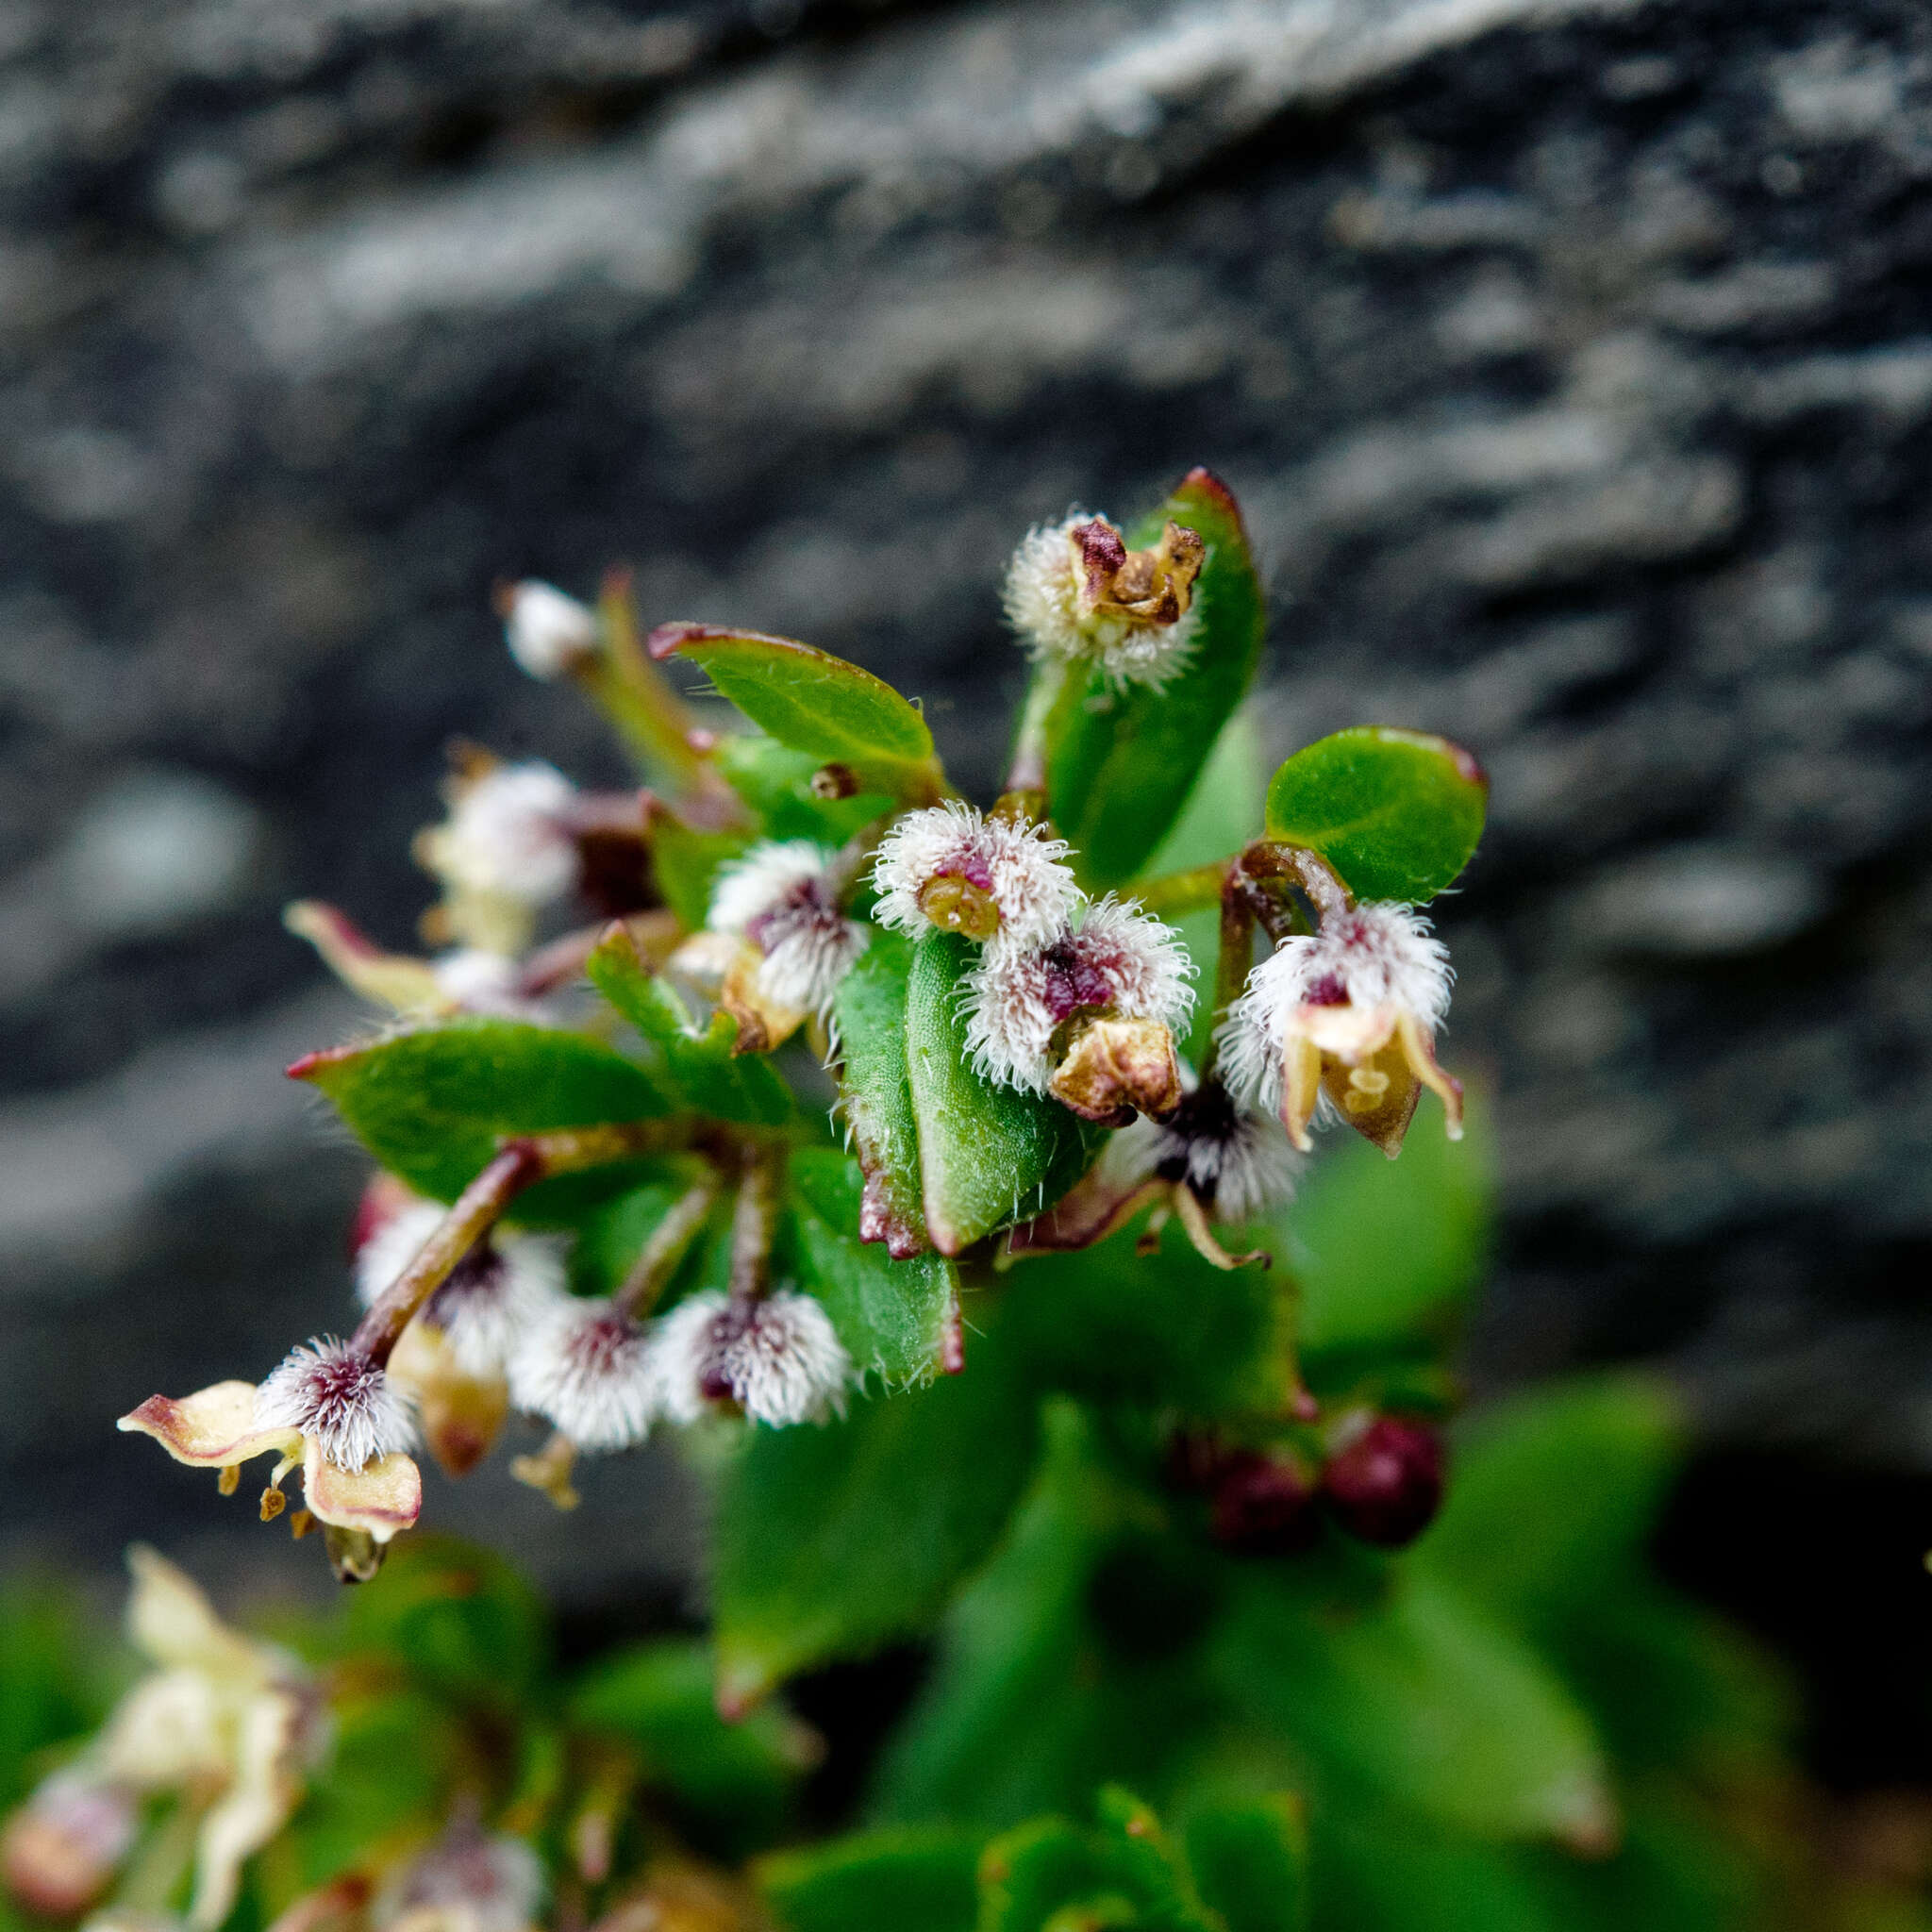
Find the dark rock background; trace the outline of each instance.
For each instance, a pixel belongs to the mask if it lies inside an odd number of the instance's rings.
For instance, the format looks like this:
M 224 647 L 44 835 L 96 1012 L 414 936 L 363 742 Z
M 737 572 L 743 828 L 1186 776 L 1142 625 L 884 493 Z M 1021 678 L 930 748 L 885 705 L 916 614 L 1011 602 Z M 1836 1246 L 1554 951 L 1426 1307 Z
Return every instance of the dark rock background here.
M 1665 1359 L 1686 1379 L 1712 1450 L 1674 1538 L 1681 1570 L 1820 1660 L 1828 1702 L 1855 1626 L 1877 1694 L 1924 1687 L 1932 1420 L 1932 19 L 1916 0 L 993 0 L 955 7 L 495 0 L 0 0 L 0 1551 L 101 1561 L 142 1530 L 204 1564 L 294 1557 L 105 1423 L 139 1396 L 257 1365 L 346 1302 L 339 1238 L 359 1169 L 275 1072 L 352 1019 L 275 916 L 292 891 L 338 898 L 400 944 L 425 892 L 405 856 L 453 731 L 615 779 L 594 724 L 507 663 L 486 608 L 492 578 L 533 571 L 583 590 L 612 558 L 633 561 L 647 615 L 723 617 L 812 637 L 923 693 L 954 771 L 985 789 L 1003 743 L 980 690 L 1019 680 L 995 619 L 1000 563 L 1022 529 L 1076 501 L 1126 510 L 1203 459 L 1242 494 L 1277 592 L 1265 724 L 1272 752 L 1362 718 L 1442 729 L 1477 747 L 1494 776 L 1493 833 L 1444 921 L 1463 975 L 1450 1051 L 1500 1077 L 1507 1250 L 1473 1353 L 1481 1384 L 1622 1355 Z M 675 1605 L 695 1530 L 689 1494 L 653 1459 L 605 1469 L 566 1537 L 537 1499 L 489 1479 L 438 1514 L 515 1543 L 572 1600 Z

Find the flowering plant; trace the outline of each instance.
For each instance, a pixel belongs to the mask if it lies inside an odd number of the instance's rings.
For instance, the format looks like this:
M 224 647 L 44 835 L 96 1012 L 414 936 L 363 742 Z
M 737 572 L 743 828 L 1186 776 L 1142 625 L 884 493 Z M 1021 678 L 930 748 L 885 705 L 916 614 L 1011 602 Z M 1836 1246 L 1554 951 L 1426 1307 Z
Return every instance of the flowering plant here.
M 366 1583 L 422 1510 L 419 1442 L 454 1476 L 480 1466 L 517 1410 L 548 1431 L 508 1471 L 568 1509 L 579 1462 L 675 1429 L 716 1479 L 708 1643 L 651 1652 L 563 1701 L 531 1675 L 507 1723 L 485 1666 L 490 1748 L 411 1788 L 387 1830 L 312 1839 L 258 1881 L 286 1932 L 457 1915 L 470 1932 L 517 1932 L 542 1897 L 509 1840 L 541 1846 L 560 1925 L 1055 1931 L 1108 1925 L 1247 1932 L 1331 1924 L 1576 1925 L 1575 1860 L 1611 1860 L 1647 1924 L 1699 1923 L 1708 1873 L 1744 1857 L 1739 1783 L 1696 1769 L 1704 1738 L 1772 1735 L 1732 1694 L 1741 1664 L 1641 1580 L 1636 1550 L 1675 1439 L 1669 1403 L 1635 1384 L 1577 1391 L 1463 1445 L 1443 1517 L 1451 1317 L 1481 1261 L 1484 1191 L 1459 1086 L 1437 1061 L 1452 972 L 1423 907 L 1461 874 L 1482 832 L 1486 781 L 1467 752 L 1423 732 L 1361 726 L 1301 750 L 1262 785 L 1241 708 L 1262 647 L 1263 598 L 1239 510 L 1224 485 L 1196 470 L 1138 526 L 1081 513 L 1026 537 L 1010 566 L 1005 608 L 1033 663 L 1003 792 L 981 807 L 957 793 L 918 708 L 870 673 L 794 641 L 694 623 L 640 631 L 620 577 L 592 609 L 541 583 L 502 593 L 509 648 L 533 676 L 574 680 L 610 715 L 651 789 L 591 795 L 549 768 L 464 752 L 418 857 L 441 884 L 424 958 L 384 952 L 333 907 L 299 904 L 289 924 L 390 1018 L 367 1038 L 296 1063 L 377 1162 L 355 1231 L 358 1324 L 296 1345 L 261 1377 L 143 1402 L 120 1423 L 237 1489 L 244 1461 L 275 1457 L 259 1513 L 320 1527 L 338 1575 Z M 796 1839 L 789 1791 L 813 1747 L 775 1701 L 787 1680 L 908 1641 L 938 1642 L 938 1663 L 906 1728 L 873 1768 L 868 1832 L 769 1857 L 746 1883 L 685 1863 L 691 1815 L 706 1817 L 738 1853 Z M 361 1599 L 412 1606 L 451 1574 L 430 1546 Z M 707 729 L 671 678 L 691 665 L 752 728 Z M 637 1797 L 645 1761 L 691 1804 L 668 1814 Z M 1424 1088 L 1441 1117 L 1408 1139 Z

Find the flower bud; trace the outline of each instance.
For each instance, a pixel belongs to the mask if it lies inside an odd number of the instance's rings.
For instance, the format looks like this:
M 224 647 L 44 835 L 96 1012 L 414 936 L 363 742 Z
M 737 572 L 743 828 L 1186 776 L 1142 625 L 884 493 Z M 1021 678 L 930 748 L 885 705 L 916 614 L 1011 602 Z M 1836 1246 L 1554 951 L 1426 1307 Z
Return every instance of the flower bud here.
M 1322 1491 L 1330 1512 L 1341 1526 L 1362 1541 L 1385 1547 L 1400 1547 L 1415 1540 L 1435 1517 L 1442 1494 L 1442 1458 L 1440 1439 L 1432 1427 L 1413 1419 L 1383 1415 L 1367 1424 L 1330 1455 L 1323 1470 Z
M 415 1422 L 408 1396 L 377 1363 L 350 1345 L 328 1336 L 292 1349 L 281 1364 L 258 1386 L 254 1421 L 258 1429 L 289 1429 L 315 1441 L 326 1462 L 354 1474 L 386 1456 L 407 1452 L 416 1442 Z
M 1303 1465 L 1286 1455 L 1237 1450 L 1224 1457 L 1214 1480 L 1211 1524 L 1215 1541 L 1239 1555 L 1263 1557 L 1289 1555 L 1309 1549 L 1321 1534 L 1315 1484 Z
M 675 1306 L 658 1324 L 653 1351 L 664 1410 L 675 1422 L 692 1423 L 712 1407 L 737 1406 L 751 1420 L 781 1427 L 843 1414 L 847 1391 L 857 1379 L 851 1359 L 824 1308 L 812 1296 L 784 1291 L 763 1299 L 732 1298 L 714 1292 L 695 1294 Z
M 1191 649 L 1197 621 L 1191 596 L 1207 550 L 1198 533 L 1170 522 L 1153 550 L 1130 551 L 1120 530 L 1106 519 L 1076 513 L 1058 525 L 1035 528 L 1022 543 L 1009 567 L 1005 594 L 1006 614 L 1018 634 L 1039 656 L 1095 663 L 1113 682 L 1159 688 L 1185 665 Z
M 16 1903 L 42 1918 L 71 1918 L 85 1910 L 108 1889 L 133 1841 L 140 1816 L 133 1797 L 125 1788 L 71 1769 L 51 1775 L 8 1821 L 0 1837 L 0 1881 Z
M 659 1409 L 645 1330 L 609 1300 L 561 1296 L 552 1301 L 520 1339 L 509 1361 L 510 1391 L 517 1407 L 544 1417 L 574 1443 L 587 1450 L 618 1450 L 643 1441 Z
M 598 648 L 597 619 L 591 608 L 542 580 L 526 579 L 504 591 L 498 602 L 509 650 L 517 664 L 533 678 L 549 681 L 571 672 L 595 656 Z
M 1097 1019 L 1078 1033 L 1069 1053 L 1049 1081 L 1049 1092 L 1083 1119 L 1121 1126 L 1139 1113 L 1160 1115 L 1170 1112 L 1182 1099 L 1181 1076 L 1173 1037 L 1167 1026 L 1154 1020 Z
M 742 939 L 759 955 L 755 982 L 756 1001 L 781 1011 L 819 1013 L 826 1009 L 845 972 L 866 948 L 869 929 L 844 917 L 841 904 L 849 877 L 839 854 L 804 839 L 758 844 L 718 874 L 707 924 L 710 932 Z

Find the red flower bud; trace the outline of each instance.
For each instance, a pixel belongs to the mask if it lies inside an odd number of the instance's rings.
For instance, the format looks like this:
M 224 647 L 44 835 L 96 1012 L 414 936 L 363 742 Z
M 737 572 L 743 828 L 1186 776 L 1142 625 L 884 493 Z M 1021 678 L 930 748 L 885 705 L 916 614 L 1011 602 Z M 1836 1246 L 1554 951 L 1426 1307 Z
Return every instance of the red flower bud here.
M 1385 1416 L 1377 1418 L 1328 1458 L 1323 1473 L 1322 1489 L 1331 1513 L 1341 1527 L 1362 1541 L 1386 1547 L 1399 1547 L 1414 1541 L 1436 1516 L 1442 1494 L 1442 1457 L 1440 1439 L 1432 1428 L 1413 1419 Z
M 1226 1457 L 1213 1491 L 1212 1533 L 1216 1541 L 1237 1554 L 1262 1557 L 1292 1554 L 1310 1548 L 1321 1532 L 1314 1482 L 1297 1461 L 1250 1451 L 1237 1451 Z

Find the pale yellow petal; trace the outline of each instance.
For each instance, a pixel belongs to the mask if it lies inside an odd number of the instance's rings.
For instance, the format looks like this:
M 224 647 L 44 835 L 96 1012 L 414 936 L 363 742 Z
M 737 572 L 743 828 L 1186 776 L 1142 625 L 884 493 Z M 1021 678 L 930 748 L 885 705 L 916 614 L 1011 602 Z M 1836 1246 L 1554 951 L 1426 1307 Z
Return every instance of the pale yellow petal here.
M 301 1786 L 291 1771 L 301 1713 L 300 1700 L 288 1692 L 269 1691 L 250 1700 L 241 1713 L 232 1783 L 203 1818 L 197 1839 L 195 1880 L 189 1923 L 202 1932 L 212 1932 L 227 1919 L 238 1896 L 242 1864 L 278 1833 L 301 1798 Z
M 271 1451 L 299 1455 L 300 1435 L 289 1429 L 260 1429 L 255 1425 L 256 1385 L 237 1380 L 219 1383 L 177 1400 L 160 1395 L 153 1396 L 116 1423 L 121 1431 L 143 1433 L 159 1441 L 175 1460 L 197 1466 L 215 1467 L 236 1464 Z
M 307 1507 L 319 1521 L 339 1528 L 364 1530 L 380 1544 L 416 1523 L 421 1507 L 421 1474 L 415 1462 L 407 1455 L 393 1454 L 377 1459 L 359 1472 L 346 1472 L 326 1461 L 313 1439 L 307 1443 L 304 1466 L 304 1485 Z
M 126 1559 L 135 1580 L 126 1616 L 129 1640 L 158 1665 L 198 1667 L 218 1677 L 258 1678 L 278 1660 L 275 1654 L 237 1634 L 222 1623 L 199 1587 L 179 1569 L 148 1546 L 138 1544 L 129 1548 Z

